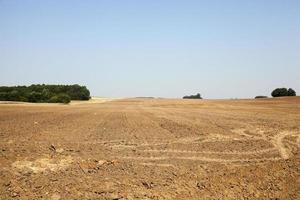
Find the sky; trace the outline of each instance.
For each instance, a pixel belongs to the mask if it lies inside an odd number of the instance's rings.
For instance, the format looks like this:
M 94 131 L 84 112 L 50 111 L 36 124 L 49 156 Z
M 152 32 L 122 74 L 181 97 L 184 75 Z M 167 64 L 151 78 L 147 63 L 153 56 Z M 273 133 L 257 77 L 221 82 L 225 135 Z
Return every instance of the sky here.
M 300 94 L 300 0 L 294 0 L 183 0 L 42 0 L 0 0 L 0 85 L 25 85 L 42 83 L 51 84 L 79 84 L 88 86 L 93 96 L 110 97 L 126 97 L 145 96 L 179 98 L 185 95 L 200 93 L 205 98 L 252 98 L 257 95 L 269 95 L 276 87 L 292 87 Z

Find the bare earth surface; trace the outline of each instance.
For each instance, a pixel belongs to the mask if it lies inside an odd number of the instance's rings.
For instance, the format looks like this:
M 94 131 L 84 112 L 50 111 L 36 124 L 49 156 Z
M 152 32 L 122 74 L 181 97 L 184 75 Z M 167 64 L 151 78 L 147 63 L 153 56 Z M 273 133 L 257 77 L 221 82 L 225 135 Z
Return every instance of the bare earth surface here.
M 277 199 L 300 199 L 300 97 L 255 100 L 175 100 L 153 99 L 128 99 L 87 103 L 74 103 L 70 105 L 29 104 L 0 104 L 0 199 L 111 199 Z

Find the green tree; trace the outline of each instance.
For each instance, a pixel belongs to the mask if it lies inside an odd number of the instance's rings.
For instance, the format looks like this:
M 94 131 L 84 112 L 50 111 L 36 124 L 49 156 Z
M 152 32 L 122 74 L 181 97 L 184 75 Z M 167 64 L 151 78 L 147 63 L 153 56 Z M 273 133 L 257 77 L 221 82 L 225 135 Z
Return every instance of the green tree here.
M 202 99 L 202 98 L 200 93 L 195 94 L 197 95 L 184 96 L 183 99 Z
M 90 92 L 85 86 L 81 86 L 77 84 L 71 85 L 52 85 L 38 84 L 34 84 L 29 86 L 14 86 L 10 87 L 4 86 L 0 86 L 0 101 L 13 101 L 46 102 L 50 102 L 50 100 L 56 102 L 56 101 L 63 102 L 67 102 L 69 97 L 71 101 L 72 100 L 90 100 Z M 69 95 L 67 97 L 63 95 Z M 52 96 L 54 98 L 51 100 Z
M 8 100 L 11 101 L 19 101 L 20 100 L 20 96 L 18 91 L 16 90 L 11 91 L 8 95 Z
M 287 88 L 278 88 L 276 89 L 271 93 L 272 97 L 279 97 L 288 96 L 288 92 Z
M 41 97 L 42 101 L 47 102 L 51 97 L 51 95 L 48 89 L 44 88 L 41 93 Z
M 0 100 L 3 101 L 7 101 L 8 99 L 8 93 L 6 92 L 0 92 Z
M 289 88 L 288 91 L 288 96 L 296 96 L 296 94 L 295 90 L 294 90 L 291 88 Z
M 265 98 L 269 98 L 266 96 L 256 96 L 255 99 Z
M 35 103 L 40 102 L 42 102 L 42 94 L 40 92 L 36 92 L 34 91 L 30 93 L 28 97 L 28 101 L 31 102 Z
M 62 93 L 57 95 L 56 95 L 50 98 L 49 102 L 52 103 L 62 103 L 66 104 L 70 103 L 71 99 L 69 95 Z

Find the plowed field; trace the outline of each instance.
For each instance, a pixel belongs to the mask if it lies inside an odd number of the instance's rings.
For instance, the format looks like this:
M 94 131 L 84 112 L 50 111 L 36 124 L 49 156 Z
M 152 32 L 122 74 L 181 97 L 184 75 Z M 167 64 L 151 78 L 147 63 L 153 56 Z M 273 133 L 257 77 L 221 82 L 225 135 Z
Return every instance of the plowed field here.
M 300 97 L 256 100 L 179 100 L 157 99 L 127 99 L 88 103 L 79 103 L 68 105 L 35 104 L 23 103 L 0 103 L 0 199 L 155 199 L 300 199 Z

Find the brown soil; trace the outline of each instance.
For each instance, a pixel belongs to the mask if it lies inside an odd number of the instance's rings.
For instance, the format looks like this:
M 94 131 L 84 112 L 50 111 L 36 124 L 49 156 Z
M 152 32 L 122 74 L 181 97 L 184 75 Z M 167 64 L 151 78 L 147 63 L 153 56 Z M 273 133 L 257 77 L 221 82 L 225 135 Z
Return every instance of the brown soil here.
M 0 199 L 138 199 L 294 199 L 300 199 L 300 97 L 285 98 L 250 100 L 199 100 L 131 99 L 62 105 L 10 103 L 0 104 Z

